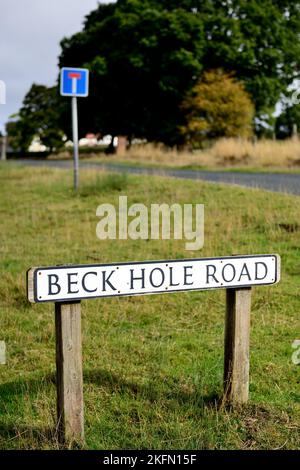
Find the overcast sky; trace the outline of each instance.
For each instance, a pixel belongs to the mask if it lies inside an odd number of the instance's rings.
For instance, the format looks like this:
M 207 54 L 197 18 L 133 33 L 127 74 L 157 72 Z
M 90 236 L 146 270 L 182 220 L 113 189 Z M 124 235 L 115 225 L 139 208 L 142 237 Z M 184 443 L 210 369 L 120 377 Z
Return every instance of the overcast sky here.
M 0 79 L 6 83 L 7 93 L 5 105 L 0 104 L 0 130 L 3 131 L 3 127 L 9 116 L 18 111 L 25 95 L 33 82 L 48 85 L 54 85 L 58 74 L 58 58 L 60 51 L 59 43 L 64 36 L 69 36 L 81 30 L 85 15 L 96 8 L 99 3 L 109 3 L 110 0 L 0 0 Z

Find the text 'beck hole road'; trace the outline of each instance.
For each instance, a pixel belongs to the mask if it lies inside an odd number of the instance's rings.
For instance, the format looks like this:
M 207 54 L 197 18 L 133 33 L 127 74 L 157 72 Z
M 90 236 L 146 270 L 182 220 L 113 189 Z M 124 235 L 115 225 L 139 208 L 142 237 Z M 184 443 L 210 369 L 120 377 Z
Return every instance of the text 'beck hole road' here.
M 228 257 L 217 259 L 199 259 L 125 263 L 106 265 L 50 267 L 33 269 L 34 297 L 30 300 L 35 302 L 79 299 L 83 298 L 156 293 L 168 291 L 196 290 L 226 287 L 239 287 L 263 284 L 273 284 L 277 282 L 278 260 L 277 255 L 261 255 L 251 256 Z

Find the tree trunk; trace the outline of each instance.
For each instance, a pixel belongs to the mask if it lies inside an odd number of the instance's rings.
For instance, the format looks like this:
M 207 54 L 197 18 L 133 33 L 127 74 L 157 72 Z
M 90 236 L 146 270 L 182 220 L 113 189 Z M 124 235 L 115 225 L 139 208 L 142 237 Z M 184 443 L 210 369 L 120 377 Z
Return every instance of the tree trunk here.
M 118 136 L 117 154 L 118 155 L 124 155 L 126 152 L 128 143 L 127 136 Z

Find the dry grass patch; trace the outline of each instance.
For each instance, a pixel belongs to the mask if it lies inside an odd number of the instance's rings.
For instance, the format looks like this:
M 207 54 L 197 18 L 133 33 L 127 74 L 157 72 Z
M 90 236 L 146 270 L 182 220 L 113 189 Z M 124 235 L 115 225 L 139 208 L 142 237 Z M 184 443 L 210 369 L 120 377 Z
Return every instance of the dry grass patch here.
M 265 169 L 269 170 L 300 169 L 300 142 L 296 139 L 291 139 L 283 141 L 264 140 L 260 140 L 256 142 L 244 139 L 231 139 L 227 138 L 216 141 L 213 146 L 205 150 L 183 151 L 176 148 L 167 148 L 161 144 L 153 145 L 155 144 L 133 145 L 124 155 L 97 156 L 91 153 L 90 157 L 94 160 L 100 161 L 132 164 L 174 167 L 193 167 L 218 169 L 223 168 Z M 83 153 L 82 157 L 86 157 Z

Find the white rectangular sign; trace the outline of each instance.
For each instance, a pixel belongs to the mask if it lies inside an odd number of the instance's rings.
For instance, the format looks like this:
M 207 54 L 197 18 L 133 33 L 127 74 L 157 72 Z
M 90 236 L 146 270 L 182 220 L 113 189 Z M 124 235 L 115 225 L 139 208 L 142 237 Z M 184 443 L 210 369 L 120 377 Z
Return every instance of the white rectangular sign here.
M 280 278 L 280 257 L 276 255 L 248 255 L 218 258 L 190 259 L 107 264 L 99 265 L 75 265 L 51 267 L 31 268 L 27 274 L 28 298 L 30 302 L 67 302 L 83 299 L 116 296 L 125 296 L 207 289 L 248 287 L 258 285 L 268 285 L 277 283 Z

